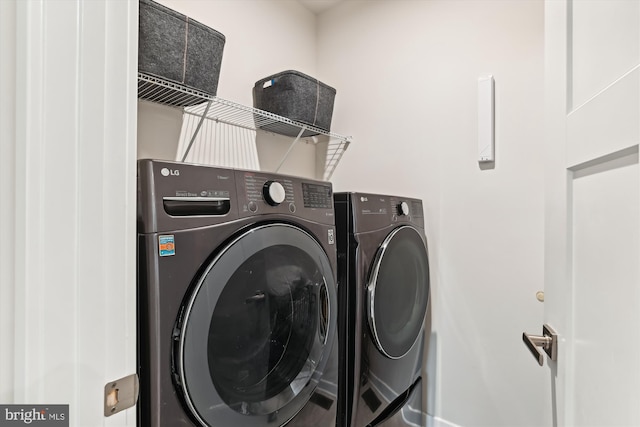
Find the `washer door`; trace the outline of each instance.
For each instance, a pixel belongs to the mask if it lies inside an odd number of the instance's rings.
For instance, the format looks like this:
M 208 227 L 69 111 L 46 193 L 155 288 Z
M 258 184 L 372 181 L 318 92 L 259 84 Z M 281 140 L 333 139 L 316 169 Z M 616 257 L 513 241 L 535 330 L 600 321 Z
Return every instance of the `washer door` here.
M 251 229 L 227 245 L 211 262 L 197 283 L 185 307 L 177 349 L 174 356 L 179 385 L 187 405 L 195 418 L 203 425 L 216 426 L 240 425 L 245 426 L 281 425 L 290 419 L 305 405 L 319 381 L 331 350 L 335 335 L 337 303 L 335 285 L 329 259 L 317 241 L 302 229 L 286 224 L 270 224 Z
M 428 304 L 430 290 L 428 257 L 425 242 L 417 230 L 409 226 L 403 226 L 394 230 L 388 235 L 379 249 L 374 260 L 369 279 L 367 304 L 370 329 L 378 349 L 389 358 L 398 359 L 407 354 L 421 334 Z

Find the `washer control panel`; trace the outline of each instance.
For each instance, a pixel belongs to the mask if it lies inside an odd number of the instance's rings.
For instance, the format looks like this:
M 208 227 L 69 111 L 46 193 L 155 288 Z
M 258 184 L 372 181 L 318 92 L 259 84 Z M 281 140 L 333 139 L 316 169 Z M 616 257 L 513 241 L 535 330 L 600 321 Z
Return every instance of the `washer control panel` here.
M 241 179 L 237 179 L 238 189 L 238 193 L 241 209 L 253 213 L 258 213 L 261 206 L 267 205 L 272 207 L 276 207 L 283 204 L 287 206 L 295 206 L 294 185 L 293 180 L 282 177 L 275 177 L 259 172 L 241 172 Z
M 302 185 L 302 190 L 304 207 L 311 208 L 332 209 L 333 205 L 332 187 L 328 184 L 311 183 L 303 182 Z
M 294 220 L 298 218 L 329 225 L 334 225 L 333 194 L 330 182 L 257 171 L 252 171 L 146 159 L 138 161 L 138 216 L 139 232 L 145 233 L 207 226 L 253 216 L 280 214 Z
M 258 171 L 236 171 L 236 180 L 239 211 L 241 216 L 279 213 L 298 216 L 316 220 L 324 223 L 333 221 L 333 193 L 331 183 Z

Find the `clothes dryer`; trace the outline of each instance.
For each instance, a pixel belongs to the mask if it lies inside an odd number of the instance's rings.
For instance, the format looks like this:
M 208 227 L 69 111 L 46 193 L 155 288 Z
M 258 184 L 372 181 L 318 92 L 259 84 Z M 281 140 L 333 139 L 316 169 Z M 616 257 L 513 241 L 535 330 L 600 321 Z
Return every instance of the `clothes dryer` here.
M 335 424 L 337 381 L 337 320 L 336 261 L 332 188 L 329 183 L 274 174 L 141 159 L 138 164 L 138 349 L 140 392 L 138 413 L 140 426 L 209 426 L 214 427 L 331 426 Z
M 340 284 L 339 300 L 340 372 L 338 412 L 338 425 L 351 427 L 382 426 L 395 427 L 423 425 L 425 417 L 422 402 L 422 384 L 423 350 L 425 337 L 424 326 L 429 305 L 430 286 L 429 265 L 422 204 L 420 200 L 394 196 L 358 193 L 335 193 L 335 200 L 338 255 L 338 280 Z

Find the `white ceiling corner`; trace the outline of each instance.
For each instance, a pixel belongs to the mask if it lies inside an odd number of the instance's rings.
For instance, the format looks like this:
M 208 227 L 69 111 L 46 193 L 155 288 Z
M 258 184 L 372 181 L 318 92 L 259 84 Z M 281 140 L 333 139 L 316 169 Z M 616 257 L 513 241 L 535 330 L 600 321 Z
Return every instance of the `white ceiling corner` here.
M 343 1 L 344 0 L 298 0 L 298 2 L 311 11 L 317 14 L 322 12 L 326 10 Z

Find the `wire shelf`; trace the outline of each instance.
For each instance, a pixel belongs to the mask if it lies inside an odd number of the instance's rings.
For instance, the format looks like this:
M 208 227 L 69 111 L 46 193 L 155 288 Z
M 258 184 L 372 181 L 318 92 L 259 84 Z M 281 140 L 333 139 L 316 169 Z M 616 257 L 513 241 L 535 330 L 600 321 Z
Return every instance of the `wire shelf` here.
M 199 124 L 194 129 L 191 136 L 182 136 L 190 140 L 183 152 L 183 161 L 188 158 L 192 145 L 197 139 L 199 131 L 205 121 L 210 121 L 239 128 L 249 131 L 261 131 L 270 132 L 282 135 L 294 135 L 293 140 L 289 149 L 280 163 L 278 169 L 282 166 L 294 145 L 301 139 L 317 143 L 318 139 L 327 140 L 326 155 L 322 179 L 327 180 L 331 177 L 341 158 L 351 141 L 351 137 L 344 136 L 302 123 L 265 111 L 243 105 L 214 96 L 147 74 L 138 73 L 138 98 L 168 106 L 184 108 L 183 112 L 186 118 L 197 119 Z M 327 138 L 317 138 L 323 135 Z

